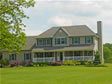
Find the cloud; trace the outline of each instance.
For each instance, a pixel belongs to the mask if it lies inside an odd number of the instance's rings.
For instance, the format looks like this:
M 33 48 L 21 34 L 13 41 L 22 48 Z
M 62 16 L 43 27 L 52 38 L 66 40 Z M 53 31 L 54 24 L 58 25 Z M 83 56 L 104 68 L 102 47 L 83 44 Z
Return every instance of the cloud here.
M 72 19 L 67 18 L 60 16 L 55 16 L 51 18 L 50 18 L 48 22 L 49 24 L 53 24 L 59 26 L 66 26 L 73 25 Z
M 27 35 L 35 35 L 39 34 L 44 31 L 53 26 L 58 26 L 75 25 L 87 25 L 93 30 L 96 32 L 96 21 L 101 20 L 103 23 L 104 37 L 104 41 L 107 42 L 112 42 L 112 40 L 110 39 L 112 35 L 111 33 L 112 29 L 112 23 L 111 25 L 112 19 L 112 1 L 110 0 L 77 0 L 36 0 L 36 6 L 33 8 L 32 8 L 25 10 L 26 14 L 32 18 L 28 20 L 30 21 L 28 22 L 27 20 L 26 23 L 28 26 L 28 28 L 26 30 Z M 33 29 L 30 29 L 31 28 Z
M 39 30 L 26 30 L 25 32 L 27 36 L 33 36 L 38 35 L 43 32 Z

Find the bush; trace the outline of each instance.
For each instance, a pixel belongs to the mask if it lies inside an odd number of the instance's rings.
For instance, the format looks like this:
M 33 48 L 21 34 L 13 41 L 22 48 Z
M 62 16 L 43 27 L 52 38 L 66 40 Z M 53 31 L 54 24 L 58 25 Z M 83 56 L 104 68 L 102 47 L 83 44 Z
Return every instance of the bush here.
M 9 61 L 6 59 L 2 60 L 0 60 L 0 64 L 1 66 L 5 66 L 9 65 Z
M 82 64 L 78 61 L 74 60 L 73 62 L 75 65 L 79 65 Z
M 97 51 L 95 55 L 95 59 L 93 63 L 96 65 L 101 64 L 101 55 L 99 51 Z
M 51 65 L 54 66 L 60 66 L 64 63 L 60 62 L 52 62 Z
M 93 64 L 93 61 L 80 61 L 81 65 L 89 65 Z
M 12 67 L 19 66 L 21 64 L 18 62 L 14 62 L 9 65 Z
M 71 60 L 67 60 L 69 61 L 64 61 L 64 65 L 74 65 L 74 62 Z

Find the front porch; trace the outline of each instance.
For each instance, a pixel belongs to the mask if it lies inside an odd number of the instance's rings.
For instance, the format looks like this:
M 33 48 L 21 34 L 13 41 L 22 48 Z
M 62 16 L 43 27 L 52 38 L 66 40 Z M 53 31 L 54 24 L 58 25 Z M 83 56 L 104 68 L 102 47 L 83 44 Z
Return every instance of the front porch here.
M 95 59 L 94 52 L 95 51 L 65 51 L 61 52 L 37 52 L 32 54 L 34 54 L 33 59 L 32 61 L 35 62 L 54 62 L 59 61 L 63 62 L 69 60 L 85 61 L 93 61 Z

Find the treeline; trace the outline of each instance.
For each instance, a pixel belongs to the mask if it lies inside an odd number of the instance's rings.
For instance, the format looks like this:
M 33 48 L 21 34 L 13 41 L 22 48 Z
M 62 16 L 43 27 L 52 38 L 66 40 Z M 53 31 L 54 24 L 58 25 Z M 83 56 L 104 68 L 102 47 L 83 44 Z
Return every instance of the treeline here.
M 104 55 L 105 63 L 112 63 L 112 44 L 108 43 L 107 43 L 105 44 L 104 45 Z

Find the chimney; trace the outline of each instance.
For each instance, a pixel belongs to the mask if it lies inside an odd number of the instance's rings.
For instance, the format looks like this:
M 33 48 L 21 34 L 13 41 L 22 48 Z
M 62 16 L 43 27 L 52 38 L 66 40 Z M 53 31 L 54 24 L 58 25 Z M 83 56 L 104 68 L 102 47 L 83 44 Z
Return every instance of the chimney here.
M 103 42 L 102 29 L 102 22 L 101 21 L 97 21 L 97 32 L 99 37 L 98 42 L 98 49 L 101 54 L 101 62 L 103 65 L 104 61 L 103 50 Z

